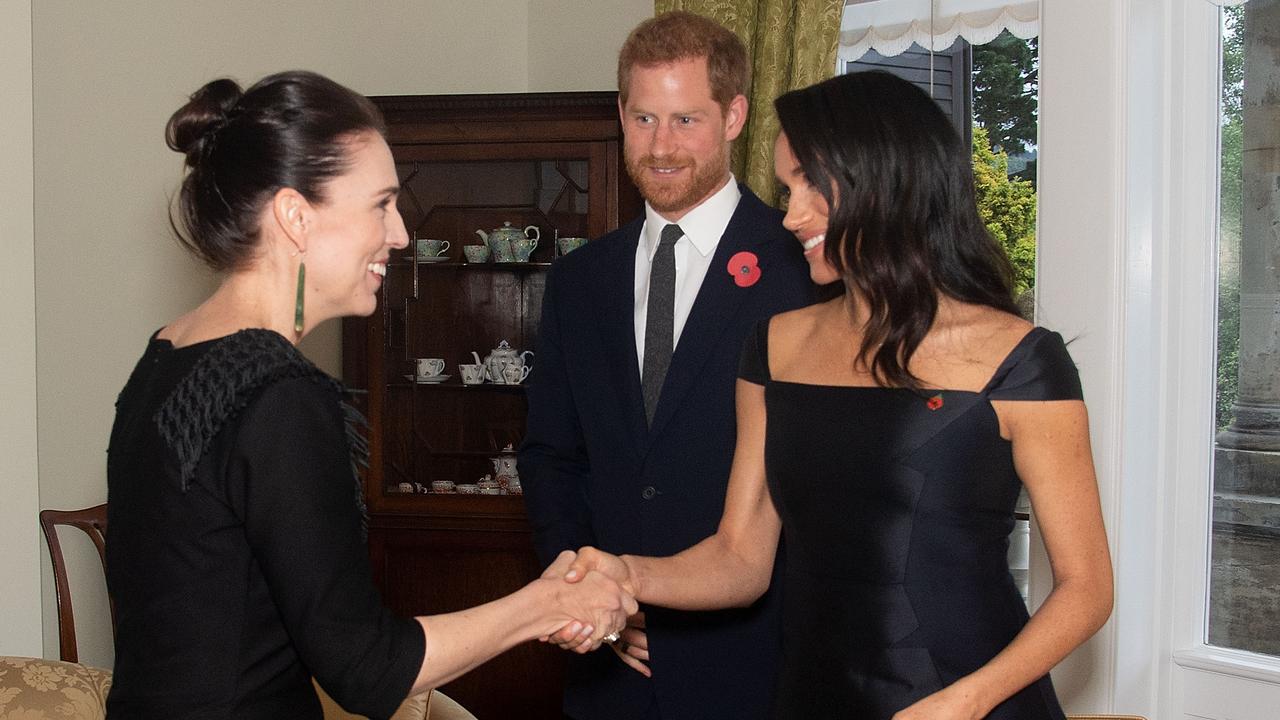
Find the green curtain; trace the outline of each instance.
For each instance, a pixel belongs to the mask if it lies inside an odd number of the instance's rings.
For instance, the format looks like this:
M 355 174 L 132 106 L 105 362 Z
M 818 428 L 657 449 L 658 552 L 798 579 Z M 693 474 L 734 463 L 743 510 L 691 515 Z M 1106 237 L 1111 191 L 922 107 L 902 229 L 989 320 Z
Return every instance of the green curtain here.
M 750 106 L 747 126 L 733 147 L 732 166 L 735 175 L 767 203 L 777 205 L 778 194 L 773 169 L 773 146 L 779 128 L 772 102 L 775 98 L 790 90 L 810 85 L 833 76 L 840 23 L 845 0 L 655 0 L 655 15 L 676 9 L 692 12 L 714 19 L 737 34 L 747 48 L 752 65 L 752 87 L 748 98 Z

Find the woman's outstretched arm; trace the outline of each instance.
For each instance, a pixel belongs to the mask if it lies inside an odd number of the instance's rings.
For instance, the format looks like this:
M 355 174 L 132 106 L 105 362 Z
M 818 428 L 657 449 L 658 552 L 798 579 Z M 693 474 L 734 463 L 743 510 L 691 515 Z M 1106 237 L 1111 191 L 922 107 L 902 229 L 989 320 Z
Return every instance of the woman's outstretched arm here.
M 639 609 L 631 595 L 622 590 L 617 582 L 598 572 L 588 572 L 581 582 L 569 584 L 560 579 L 575 556 L 571 551 L 564 551 L 543 576 L 510 595 L 476 607 L 452 613 L 417 618 L 427 639 L 423 663 L 411 692 L 422 692 L 448 682 L 520 643 L 546 636 L 576 623 L 586 630 L 582 652 L 594 649 L 605 635 L 623 629 L 628 617 Z
M 766 419 L 763 386 L 739 379 L 736 391 L 737 438 L 723 514 L 716 534 L 673 556 L 658 558 L 625 555 L 620 558 L 592 548 L 582 548 L 565 578 L 571 582 L 596 569 L 616 579 L 642 602 L 683 610 L 703 610 L 750 605 L 768 589 L 782 524 L 766 484 L 764 454 Z

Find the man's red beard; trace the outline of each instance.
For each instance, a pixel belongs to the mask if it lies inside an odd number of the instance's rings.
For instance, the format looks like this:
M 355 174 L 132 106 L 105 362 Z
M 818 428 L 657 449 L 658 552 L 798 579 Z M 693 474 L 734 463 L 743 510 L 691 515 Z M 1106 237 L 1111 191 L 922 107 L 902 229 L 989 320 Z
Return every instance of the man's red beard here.
M 692 158 L 686 155 L 659 159 L 647 154 L 639 158 L 625 157 L 627 171 L 642 195 L 656 211 L 663 213 L 689 209 L 719 188 L 728 171 L 728 158 L 727 147 L 722 146 L 720 151 L 706 164 L 699 164 Z M 687 173 L 679 180 L 665 180 L 653 176 L 648 170 L 653 167 L 692 169 L 692 173 Z

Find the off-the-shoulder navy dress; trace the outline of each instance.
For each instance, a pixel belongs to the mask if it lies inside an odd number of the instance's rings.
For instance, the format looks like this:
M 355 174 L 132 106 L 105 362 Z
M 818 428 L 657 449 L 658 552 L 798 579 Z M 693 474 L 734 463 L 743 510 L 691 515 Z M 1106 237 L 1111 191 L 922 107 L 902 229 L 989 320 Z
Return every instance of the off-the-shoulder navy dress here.
M 1035 327 L 1016 345 L 981 392 L 945 390 L 920 393 L 900 388 L 814 385 L 772 380 L 768 367 L 768 322 L 762 322 L 744 348 L 740 377 L 764 387 L 767 411 L 766 460 L 768 485 L 784 527 L 783 658 L 774 712 L 776 718 L 831 717 L 833 712 L 863 720 L 888 720 L 894 713 L 978 669 L 1003 649 L 1028 621 L 1028 613 L 1008 569 L 1006 555 L 1021 483 L 1014 467 L 1010 442 L 1002 438 L 991 400 L 1037 401 L 1081 399 L 1078 374 L 1059 334 Z M 1047 675 L 1000 704 L 988 717 L 994 720 L 1062 720 L 1064 716 Z

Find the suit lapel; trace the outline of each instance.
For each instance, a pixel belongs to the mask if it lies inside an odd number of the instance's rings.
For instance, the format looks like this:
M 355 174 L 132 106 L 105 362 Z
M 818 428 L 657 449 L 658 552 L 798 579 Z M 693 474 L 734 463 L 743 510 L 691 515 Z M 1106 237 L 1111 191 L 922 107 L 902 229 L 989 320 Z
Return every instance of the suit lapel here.
M 642 222 L 637 222 L 627 229 L 626 241 L 614 243 L 599 272 L 593 278 L 595 286 L 593 295 L 599 307 L 600 333 L 606 356 L 601 359 L 611 380 L 610 384 L 618 394 L 618 406 L 624 414 L 628 433 L 637 452 L 648 431 L 644 410 L 634 330 L 634 289 L 635 255 Z
M 754 231 L 753 224 L 758 215 L 755 211 L 762 203 L 743 185 L 741 199 L 718 245 L 676 347 L 648 435 L 653 439 L 676 412 L 684 398 L 697 382 L 709 355 L 721 341 L 725 329 L 731 325 L 727 320 L 734 316 L 751 291 L 737 285 L 727 271 L 729 259 L 737 252 L 750 249 L 758 244 L 759 233 Z

